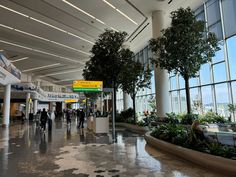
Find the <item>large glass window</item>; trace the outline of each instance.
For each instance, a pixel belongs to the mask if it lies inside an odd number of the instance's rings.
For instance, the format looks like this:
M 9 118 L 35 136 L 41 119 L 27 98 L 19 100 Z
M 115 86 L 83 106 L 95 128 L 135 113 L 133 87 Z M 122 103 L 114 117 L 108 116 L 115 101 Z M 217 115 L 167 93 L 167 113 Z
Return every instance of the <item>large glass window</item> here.
M 232 37 L 228 39 L 227 40 L 228 55 L 229 65 L 231 79 L 236 79 L 236 36 L 235 36 L 233 37 Z
M 202 85 L 211 83 L 210 82 L 210 67 L 209 63 L 205 63 L 207 64 L 202 65 L 200 71 L 201 86 Z
M 198 80 L 199 80 L 198 76 L 197 78 L 191 78 L 189 81 L 189 86 L 191 87 L 199 85 Z
M 185 90 L 181 90 L 180 93 L 180 98 L 181 108 L 181 112 L 187 112 L 186 96 L 186 91 Z
M 224 23 L 224 27 L 226 36 L 226 38 L 231 36 L 235 34 L 236 34 L 236 1 L 234 0 L 222 0 L 222 7 Z
M 233 103 L 236 104 L 236 82 L 232 82 L 231 84 L 232 88 L 233 98 Z
M 172 111 L 176 113 L 180 112 L 179 111 L 179 107 L 178 92 L 177 91 L 173 91 L 172 93 L 171 91 L 171 95 L 172 107 Z
M 202 98 L 202 102 L 203 112 L 205 112 L 205 113 L 209 111 L 212 111 L 214 106 L 212 97 L 212 93 L 211 86 L 205 86 L 201 88 Z
M 213 65 L 214 81 L 215 82 L 219 82 L 226 81 L 226 73 L 225 62 L 224 62 L 217 64 Z
M 207 11 L 208 25 L 210 26 L 220 20 L 220 13 L 219 4 L 218 0 L 209 0 L 207 3 Z
M 223 35 L 222 31 L 221 22 L 219 22 L 209 27 L 209 31 L 215 33 L 217 37 L 218 40 L 222 40 L 223 39 Z
M 222 41 L 221 43 L 219 43 L 220 50 L 216 52 L 214 57 L 212 59 L 212 63 L 214 63 L 219 62 L 224 60 L 224 46 Z
M 177 83 L 176 76 L 172 76 L 171 78 L 170 76 L 170 80 L 171 84 L 170 83 L 171 87 L 171 90 L 177 89 Z
M 228 111 L 226 110 L 228 110 L 227 106 L 229 103 L 228 88 L 226 83 L 222 84 L 219 84 L 215 85 L 216 101 L 217 112 L 221 115 L 223 116 L 227 116 L 228 115 Z
M 152 71 L 151 84 L 151 92 L 154 93 L 156 92 L 155 87 L 155 77 L 154 73 L 156 72 Z
M 179 84 L 180 88 L 185 88 L 185 81 L 182 76 L 179 75 Z
M 195 113 L 200 113 L 201 109 L 200 105 L 197 103 L 199 103 L 201 99 L 199 93 L 198 88 L 192 88 L 194 89 L 190 89 L 190 96 L 192 111 Z

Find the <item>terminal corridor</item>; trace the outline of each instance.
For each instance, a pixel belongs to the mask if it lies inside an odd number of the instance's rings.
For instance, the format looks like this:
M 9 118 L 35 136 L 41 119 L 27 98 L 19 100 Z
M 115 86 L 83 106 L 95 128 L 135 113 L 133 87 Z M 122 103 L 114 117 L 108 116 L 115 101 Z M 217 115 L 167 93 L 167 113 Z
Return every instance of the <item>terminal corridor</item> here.
M 0 176 L 3 177 L 89 177 L 147 177 L 219 177 L 221 176 L 199 168 L 199 167 L 156 150 L 146 144 L 143 136 L 129 132 L 121 128 L 117 127 L 117 142 L 113 143 L 110 135 L 95 135 L 85 129 L 77 129 L 76 122 L 72 122 L 71 127 L 61 120 L 53 121 L 53 128 L 51 133 L 47 131 L 44 133 L 33 123 L 23 125 L 19 124 L 12 125 L 7 129 L 1 128 L 0 141 Z

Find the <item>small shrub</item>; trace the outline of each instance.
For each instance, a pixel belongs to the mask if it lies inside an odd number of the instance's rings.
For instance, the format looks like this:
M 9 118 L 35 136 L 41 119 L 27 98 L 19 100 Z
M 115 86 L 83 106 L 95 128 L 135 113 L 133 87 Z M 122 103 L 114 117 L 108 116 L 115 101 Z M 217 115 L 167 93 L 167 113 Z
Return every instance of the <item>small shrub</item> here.
M 133 117 L 133 109 L 132 108 L 128 108 L 128 109 L 121 112 L 121 116 L 124 120 L 128 120 L 126 119 Z
M 192 124 L 194 120 L 198 119 L 198 114 L 194 114 L 190 113 L 192 114 L 184 114 L 179 116 L 181 120 L 181 124 L 187 125 L 191 125 Z
M 200 123 L 207 123 L 205 122 L 210 123 L 226 123 L 226 121 L 223 116 L 221 116 L 211 111 L 210 111 L 205 114 L 201 115 L 199 119 Z
M 141 120 L 142 121 L 138 121 L 137 124 L 139 126 L 147 126 L 147 124 L 145 122 Z

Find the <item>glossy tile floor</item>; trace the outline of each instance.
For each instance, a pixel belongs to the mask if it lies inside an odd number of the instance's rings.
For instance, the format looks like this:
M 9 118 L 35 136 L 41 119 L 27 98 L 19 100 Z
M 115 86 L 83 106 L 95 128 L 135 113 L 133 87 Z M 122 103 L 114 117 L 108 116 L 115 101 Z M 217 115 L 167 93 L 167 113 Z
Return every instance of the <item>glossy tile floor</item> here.
M 44 133 L 33 123 L 29 124 L 11 126 L 7 129 L 0 129 L 0 177 L 219 177 L 221 176 L 202 169 L 194 165 L 149 147 L 142 136 L 129 132 L 117 127 L 117 143 L 112 143 L 112 139 L 110 135 L 106 136 L 105 135 L 95 136 L 90 132 L 76 128 L 76 122 L 72 122 L 71 128 L 67 126 L 65 122 L 57 120 L 53 124 L 53 129 L 51 133 L 48 132 Z

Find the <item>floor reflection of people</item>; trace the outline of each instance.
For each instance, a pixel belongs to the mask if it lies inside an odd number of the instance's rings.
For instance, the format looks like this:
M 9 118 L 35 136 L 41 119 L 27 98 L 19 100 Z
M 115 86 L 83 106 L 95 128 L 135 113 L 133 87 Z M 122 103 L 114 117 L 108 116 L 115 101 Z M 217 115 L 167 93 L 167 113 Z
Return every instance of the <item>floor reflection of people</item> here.
M 52 131 L 49 131 L 48 134 L 48 143 L 52 142 Z
M 67 140 L 70 140 L 71 138 L 71 126 L 67 126 Z
M 41 134 L 41 140 L 39 146 L 40 153 L 45 154 L 47 151 L 47 144 L 45 134 Z
M 84 130 L 82 129 L 77 130 L 79 131 L 80 137 L 80 142 L 84 142 L 85 140 L 84 134 Z

